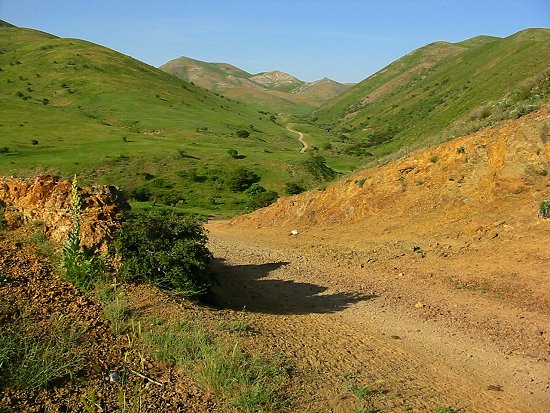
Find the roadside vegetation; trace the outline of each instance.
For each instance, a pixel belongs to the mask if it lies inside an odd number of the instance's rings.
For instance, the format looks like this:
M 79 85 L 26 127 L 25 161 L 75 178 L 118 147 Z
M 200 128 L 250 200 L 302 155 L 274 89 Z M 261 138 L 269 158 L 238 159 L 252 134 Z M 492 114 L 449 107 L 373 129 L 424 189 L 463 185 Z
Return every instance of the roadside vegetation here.
M 211 255 L 206 246 L 206 236 L 201 222 L 191 217 L 153 210 L 137 212 L 128 217 L 118 234 L 114 249 L 121 262 L 119 270 L 107 266 L 111 260 L 94 255 L 82 246 L 80 240 L 80 196 L 76 178 L 73 182 L 71 208 L 73 225 L 60 252 L 47 255 L 50 268 L 58 271 L 58 275 L 70 282 L 83 294 L 79 301 L 87 300 L 100 306 L 103 318 L 108 323 L 112 336 L 111 351 L 118 352 L 118 346 L 124 346 L 124 359 L 135 360 L 120 371 L 105 372 L 111 382 L 121 384 L 115 411 L 147 412 L 152 399 L 143 383 L 130 381 L 131 377 L 162 388 L 162 384 L 144 373 L 148 359 L 186 371 L 196 383 L 215 396 L 218 405 L 246 412 L 269 412 L 286 403 L 281 390 L 288 376 L 283 360 L 277 356 L 259 356 L 248 353 L 240 340 L 246 329 L 205 322 L 193 312 L 164 319 L 134 312 L 129 304 L 128 289 L 145 282 L 159 288 L 176 299 L 202 294 L 208 290 L 208 280 L 205 275 Z M 15 302 L 16 296 L 0 303 L 0 389 L 57 389 L 83 382 L 83 370 L 91 363 L 84 348 L 95 345 L 88 335 L 90 328 L 70 320 L 73 314 L 42 317 L 35 303 Z M 96 389 L 92 383 L 80 401 L 79 411 L 103 412 L 107 402 L 101 388 Z M 37 251 L 48 243 L 41 231 L 41 223 L 37 222 L 33 229 L 32 242 Z M 16 277 L 4 273 L 4 268 L 0 266 L 0 289 L 19 282 Z

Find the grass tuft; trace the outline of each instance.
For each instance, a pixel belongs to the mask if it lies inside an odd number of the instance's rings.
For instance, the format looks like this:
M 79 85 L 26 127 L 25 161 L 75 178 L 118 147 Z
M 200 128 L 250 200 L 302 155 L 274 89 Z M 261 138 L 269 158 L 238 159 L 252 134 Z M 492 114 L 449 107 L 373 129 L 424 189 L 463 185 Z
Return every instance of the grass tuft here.
M 81 332 L 62 318 L 51 323 L 51 333 L 45 338 L 32 333 L 29 326 L 24 323 L 22 325 L 25 329 L 14 331 L 5 331 L 0 334 L 0 386 L 9 384 L 29 389 L 43 387 L 48 387 L 51 383 L 68 375 L 72 375 L 77 368 L 82 356 L 75 351 Z
M 272 411 L 284 403 L 282 396 L 278 393 L 277 389 L 285 378 L 286 373 L 279 359 L 266 360 L 259 357 L 250 355 L 244 352 L 238 342 L 229 342 L 220 338 L 209 332 L 197 322 L 182 322 L 172 323 L 152 331 L 144 333 L 143 337 L 151 352 L 160 361 L 169 361 L 186 370 L 191 372 L 197 381 L 208 388 L 217 395 L 227 404 L 247 412 L 267 412 Z
M 546 218 L 550 218 L 550 200 L 545 200 L 543 201 L 542 201 L 540 206 L 539 209 L 539 216 L 546 219 Z

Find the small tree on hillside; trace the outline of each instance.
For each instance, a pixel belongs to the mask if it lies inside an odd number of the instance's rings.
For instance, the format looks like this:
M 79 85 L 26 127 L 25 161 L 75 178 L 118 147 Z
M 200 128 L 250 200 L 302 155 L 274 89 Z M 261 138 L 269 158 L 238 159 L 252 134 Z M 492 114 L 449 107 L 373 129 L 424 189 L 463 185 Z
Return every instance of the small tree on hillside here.
M 246 130 L 242 129 L 236 131 L 237 136 L 241 138 L 245 138 L 245 139 L 249 137 L 250 136 L 250 132 Z
M 237 192 L 241 192 L 251 187 L 254 183 L 259 182 L 261 178 L 253 171 L 242 167 L 233 171 L 227 178 L 226 182 L 230 190 Z

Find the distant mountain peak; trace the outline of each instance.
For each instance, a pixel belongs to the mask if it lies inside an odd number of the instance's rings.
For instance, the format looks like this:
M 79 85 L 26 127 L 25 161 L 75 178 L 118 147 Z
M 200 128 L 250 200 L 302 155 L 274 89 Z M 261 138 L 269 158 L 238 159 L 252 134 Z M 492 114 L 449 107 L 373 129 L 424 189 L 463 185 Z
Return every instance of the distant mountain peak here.
M 281 90 L 285 90 L 291 88 L 295 88 L 306 83 L 289 74 L 285 72 L 278 70 L 260 73 L 251 77 L 250 80 L 251 80 L 268 88 Z
M 251 74 L 227 63 L 209 63 L 183 56 L 172 60 L 160 67 L 164 71 L 194 83 L 204 88 L 234 99 L 264 104 L 268 108 L 289 108 L 308 106 L 312 108 L 317 107 L 322 103 L 340 94 L 351 86 L 341 84 L 325 77 L 313 82 L 305 82 L 281 70 L 276 70 Z

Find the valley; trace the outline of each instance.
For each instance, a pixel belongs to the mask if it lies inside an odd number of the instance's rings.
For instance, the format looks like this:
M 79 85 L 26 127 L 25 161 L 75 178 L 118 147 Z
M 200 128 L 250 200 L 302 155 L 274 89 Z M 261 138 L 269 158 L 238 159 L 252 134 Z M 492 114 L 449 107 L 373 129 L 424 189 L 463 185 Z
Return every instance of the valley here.
M 550 29 L 526 29 L 507 37 L 477 36 L 461 42 L 435 42 L 413 51 L 353 86 L 326 78 L 308 83 L 278 69 L 253 74 L 227 63 L 209 63 L 183 56 L 156 68 L 100 45 L 0 23 L 0 243 L 0 411 L 175 412 L 438 412 L 546 412 L 550 403 L 550 70 Z M 26 366 L 47 366 L 53 361 L 62 363 L 36 373 Z

